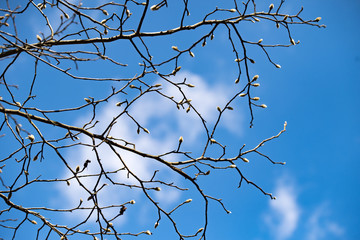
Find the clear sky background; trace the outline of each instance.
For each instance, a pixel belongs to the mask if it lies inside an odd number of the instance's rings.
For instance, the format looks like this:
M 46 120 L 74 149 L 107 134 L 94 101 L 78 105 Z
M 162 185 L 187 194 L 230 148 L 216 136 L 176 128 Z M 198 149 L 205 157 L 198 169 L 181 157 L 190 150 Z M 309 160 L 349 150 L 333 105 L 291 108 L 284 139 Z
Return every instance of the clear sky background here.
M 336 1 L 332 0 L 286 1 L 283 11 L 297 12 L 300 7 L 304 5 L 303 19 L 314 19 L 321 15 L 321 23 L 327 25 L 325 29 L 307 26 L 297 26 L 293 28 L 293 38 L 301 44 L 288 48 L 274 48 L 270 52 L 274 61 L 283 67 L 278 70 L 268 62 L 263 54 L 254 50 L 255 65 L 251 65 L 251 73 L 260 75 L 259 82 L 261 86 L 254 92 L 268 108 L 254 108 L 254 128 L 249 128 L 249 111 L 243 102 L 233 106 L 236 112 L 231 116 L 225 115 L 217 136 L 229 147 L 229 153 L 235 153 L 245 142 L 249 148 L 263 139 L 276 134 L 283 128 L 284 120 L 288 123 L 287 131 L 279 138 L 264 146 L 264 152 L 276 161 L 287 162 L 284 166 L 271 164 L 265 159 L 255 156 L 242 168 L 246 176 L 276 196 L 277 200 L 271 200 L 255 188 L 245 184 L 237 190 L 238 177 L 218 172 L 207 182 L 202 182 L 209 194 L 223 199 L 232 214 L 226 214 L 218 204 L 210 203 L 209 225 L 207 239 L 292 240 L 355 240 L 360 239 L 360 193 L 359 189 L 360 177 L 358 172 L 360 167 L 360 81 L 360 31 L 358 26 L 360 22 L 360 2 L 355 0 Z M 216 106 L 223 104 L 234 92 L 234 81 L 237 75 L 233 54 L 229 48 L 225 29 L 217 29 L 214 40 L 204 48 L 194 48 L 195 58 L 182 58 L 182 71 L 178 78 L 185 77 L 197 87 L 189 91 L 194 103 L 212 123 L 216 118 Z M 151 97 L 134 106 L 132 111 L 151 132 L 150 136 L 137 137 L 136 130 L 130 132 L 131 124 L 125 121 L 112 134 L 124 135 L 139 142 L 140 148 L 148 151 L 161 152 L 175 147 L 180 136 L 184 136 L 184 148 L 193 148 L 201 137 L 200 126 L 191 116 L 184 123 L 180 120 L 182 115 L 155 97 Z M 62 74 L 44 70 L 39 76 L 41 84 L 35 89 L 40 93 L 36 104 L 44 109 L 68 105 L 76 101 L 80 102 L 87 96 L 103 96 L 109 92 L 111 83 L 100 88 L 98 83 L 74 83 L 68 79 L 60 81 Z M 108 196 L 117 200 L 128 201 L 130 196 L 136 200 L 138 209 L 129 208 L 127 216 L 116 224 L 123 229 L 141 229 L 148 228 L 155 233 L 151 239 L 172 239 L 166 224 L 153 231 L 154 216 L 145 202 L 139 195 L 115 196 L 111 191 Z M 287 44 L 288 39 L 273 26 L 265 24 L 255 28 L 246 24 L 242 29 L 252 41 L 263 38 L 265 43 L 283 42 Z M 50 204 L 75 203 L 81 196 L 81 191 L 70 195 L 63 192 L 64 185 L 47 191 L 53 194 L 42 200 Z M 184 209 L 183 214 L 178 214 L 179 221 L 188 229 L 199 227 L 195 223 L 202 220 L 193 211 Z M 186 200 L 190 195 L 172 192 L 155 196 L 159 199 L 170 205 L 180 199 Z M 100 120 L 110 119 L 117 99 L 113 99 L 101 112 Z M 87 73 L 116 75 L 127 74 L 115 69 L 100 72 L 98 68 L 79 69 Z M 81 124 L 89 113 L 85 112 L 71 117 L 63 116 L 69 124 Z M 91 156 L 88 151 L 68 151 L 65 156 L 76 159 Z M 185 46 L 190 35 L 179 35 L 174 41 L 163 44 Z M 26 72 L 19 73 L 19 68 L 13 68 L 14 83 L 21 85 Z M 134 166 L 135 170 L 144 176 L 150 173 L 147 168 L 157 167 L 144 164 Z M 28 196 L 24 193 L 13 200 L 36 202 L 36 196 Z M 65 170 L 48 164 L 47 172 L 57 171 L 61 176 L 65 176 Z M 164 21 L 155 17 L 153 22 L 147 23 L 144 28 L 156 28 L 157 21 Z M 1 151 L 10 147 L 4 138 L 0 138 Z M 202 4 L 193 2 L 191 8 L 200 9 Z M 9 239 L 7 233 L 0 233 L 0 238 Z M 127 55 L 126 45 L 120 54 Z M 59 134 L 54 129 L 46 134 Z M 193 206 L 198 207 L 200 203 L 195 201 Z M 154 50 L 163 46 L 155 44 Z M 24 64 L 31 60 L 23 58 Z M 22 21 L 24 25 L 34 23 Z M 103 154 L 111 159 L 103 149 Z M 142 235 L 139 239 L 149 239 Z M 1 201 L 0 209 L 5 205 Z M 265 1 L 267 7 L 271 2 Z M 127 60 L 132 61 L 130 54 Z M 64 218 L 64 222 L 72 220 Z M 79 164 L 74 160 L 74 166 Z

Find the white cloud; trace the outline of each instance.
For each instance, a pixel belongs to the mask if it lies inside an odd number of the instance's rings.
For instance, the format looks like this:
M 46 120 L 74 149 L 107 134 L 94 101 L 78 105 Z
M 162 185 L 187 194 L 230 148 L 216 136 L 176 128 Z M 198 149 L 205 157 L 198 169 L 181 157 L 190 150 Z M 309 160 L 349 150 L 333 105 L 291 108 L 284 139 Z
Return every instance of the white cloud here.
M 297 228 L 299 220 L 301 210 L 297 202 L 297 195 L 295 191 L 295 186 L 287 179 L 281 179 L 278 183 L 275 192 L 276 200 L 270 200 L 270 212 L 265 216 L 265 220 L 275 238 L 280 240 L 289 239 Z
M 296 230 L 301 230 L 301 235 L 296 236 L 306 240 L 315 240 L 330 239 L 343 239 L 345 234 L 345 229 L 331 218 L 331 210 L 328 204 L 322 203 L 316 207 L 315 211 L 306 208 L 306 206 L 302 206 L 297 200 L 297 193 L 296 189 L 299 189 L 299 186 L 295 185 L 293 180 L 289 177 L 282 177 L 277 183 L 275 192 L 276 200 L 270 200 L 270 209 L 263 218 L 269 228 L 275 239 L 280 240 L 291 239 Z M 310 212 L 310 214 L 301 214 L 304 212 Z
M 193 148 L 200 138 L 206 136 L 202 122 L 192 109 L 188 114 L 184 109 L 178 110 L 173 102 L 168 100 L 155 93 L 147 94 L 129 108 L 129 113 L 144 127 L 150 130 L 150 134 L 143 133 L 137 134 L 137 126 L 133 121 L 125 116 L 118 119 L 116 124 L 112 128 L 110 135 L 116 138 L 120 138 L 136 144 L 136 149 L 152 154 L 161 154 L 176 149 L 179 137 L 184 136 L 183 148 Z M 232 89 L 220 84 L 211 86 L 198 76 L 187 72 L 177 75 L 173 80 L 181 83 L 185 77 L 197 87 L 183 89 L 187 96 L 192 99 L 192 103 L 206 120 L 208 124 L 214 124 L 218 115 L 217 106 L 223 107 L 227 100 L 231 98 Z M 181 178 L 166 167 L 159 164 L 150 159 L 142 158 L 132 153 L 117 149 L 128 168 L 143 180 L 149 180 L 156 169 L 160 171 L 158 175 L 164 179 L 171 179 L 171 182 L 179 182 Z M 142 192 L 112 184 L 108 180 L 102 179 L 100 186 L 104 183 L 110 184 L 100 191 L 102 201 L 99 205 L 120 204 L 134 199 L 137 203 L 142 201 Z M 91 147 L 83 147 L 67 152 L 70 166 L 74 169 L 77 165 L 82 166 L 86 159 L 90 158 L 91 162 L 83 174 L 94 174 L 99 173 L 100 169 L 96 159 L 95 154 Z M 86 201 L 88 195 L 74 179 L 69 187 L 64 183 L 59 185 L 59 189 L 63 197 L 61 202 L 72 207 L 77 205 L 81 197 L 84 201 L 84 206 L 90 206 L 91 202 Z M 110 100 L 97 114 L 99 123 L 91 130 L 99 133 L 103 131 L 116 114 L 121 112 L 120 108 L 115 106 L 118 99 Z M 103 168 L 107 171 L 112 171 L 122 168 L 123 164 L 107 145 L 103 144 L 97 148 Z M 173 188 L 162 185 L 160 192 L 152 191 L 152 197 L 166 207 L 174 204 L 181 198 L 181 192 Z M 232 118 L 240 119 L 238 111 L 232 111 L 233 116 L 229 114 L 224 114 L 224 129 L 234 130 Z M 174 96 L 177 101 L 182 99 L 174 85 L 158 81 L 163 84 L 163 92 Z M 113 178 L 117 182 L 132 184 L 138 184 L 134 178 L 128 178 L 126 171 L 122 171 Z M 82 182 L 89 190 L 93 189 L 98 179 L 94 178 L 83 178 Z M 90 116 L 77 119 L 76 125 L 81 126 Z M 70 177 L 68 169 L 64 169 L 63 177 Z M 84 211 L 80 217 L 85 218 L 88 214 Z M 81 138 L 82 143 L 89 139 Z M 236 132 L 241 132 L 238 127 Z M 76 217 L 73 213 L 72 218 Z M 126 217 L 122 218 L 124 222 Z M 240 122 L 237 126 L 241 126 Z
M 342 227 L 337 223 L 332 220 L 331 219 L 329 215 L 331 211 L 328 204 L 322 204 L 312 213 L 307 222 L 307 234 L 306 239 L 308 240 L 312 240 L 329 239 L 326 237 L 332 236 L 332 238 L 337 237 L 341 240 L 345 232 L 344 228 Z

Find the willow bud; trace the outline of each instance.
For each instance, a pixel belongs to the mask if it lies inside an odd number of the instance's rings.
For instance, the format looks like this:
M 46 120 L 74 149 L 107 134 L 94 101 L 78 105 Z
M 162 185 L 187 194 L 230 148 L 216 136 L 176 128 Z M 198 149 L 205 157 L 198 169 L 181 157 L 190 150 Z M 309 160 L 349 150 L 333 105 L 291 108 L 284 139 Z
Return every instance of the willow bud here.
M 31 134 L 26 137 L 26 138 L 30 140 L 32 143 L 35 139 L 34 135 Z
M 272 4 L 274 3 L 270 4 L 269 8 L 269 12 L 274 8 L 274 4 Z
M 179 50 L 177 46 L 172 46 L 172 49 L 176 51 L 180 51 Z
M 160 6 L 156 5 L 153 5 L 149 8 L 153 11 L 156 11 L 160 9 Z

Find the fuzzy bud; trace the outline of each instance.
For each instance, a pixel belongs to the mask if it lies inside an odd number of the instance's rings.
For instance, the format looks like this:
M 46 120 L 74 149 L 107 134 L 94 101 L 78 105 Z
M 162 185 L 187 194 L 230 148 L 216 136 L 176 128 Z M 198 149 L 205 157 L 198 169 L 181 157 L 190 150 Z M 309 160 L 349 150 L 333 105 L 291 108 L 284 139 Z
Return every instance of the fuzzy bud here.
M 228 167 L 230 168 L 234 168 L 238 167 L 234 164 L 233 164 Z
M 80 170 L 80 166 L 78 164 L 76 167 L 76 172 L 79 172 Z
M 153 11 L 156 11 L 160 9 L 160 6 L 156 5 L 153 5 L 149 8 Z
M 146 128 L 144 128 L 144 131 L 149 134 L 150 134 L 150 131 Z
M 260 85 L 260 83 L 255 83 L 253 84 L 252 85 L 252 86 L 257 87 L 261 86 Z
M 154 187 L 154 190 L 159 191 L 161 191 L 161 188 L 160 187 L 156 187 L 155 189 Z
M 243 59 L 238 59 L 240 58 L 233 60 L 236 62 L 241 62 L 242 60 Z
M 163 85 L 160 84 L 156 84 L 152 87 L 159 87 Z
M 201 228 L 199 229 L 198 229 L 197 233 L 199 233 L 203 231 L 204 229 L 205 228 Z
M 179 143 L 182 143 L 183 142 L 183 138 L 182 135 L 179 139 Z
M 244 93 L 239 94 L 240 97 L 244 97 L 248 94 Z
M 31 220 L 31 223 L 36 225 L 38 223 L 34 220 Z
M 214 139 L 210 139 L 211 144 L 212 143 L 216 143 L 216 140 Z
M 26 138 L 30 140 L 32 143 L 35 139 L 34 135 L 31 134 L 26 137 Z
M 281 68 L 281 65 L 277 64 L 275 64 L 276 68 Z
M 193 52 L 189 51 L 189 55 L 192 57 L 195 57 L 195 54 Z
M 131 200 L 130 203 L 131 204 L 135 204 L 135 200 Z
M 295 39 L 291 39 L 290 41 L 292 45 L 295 45 L 296 44 L 294 40 Z
M 321 17 L 318 17 L 314 20 L 317 22 L 319 22 L 321 19 Z
M 258 43 L 261 43 L 263 40 L 264 39 L 259 39 Z
M 238 77 L 235 81 L 235 84 L 238 84 L 240 80 Z
M 263 104 L 261 104 L 260 107 L 265 108 L 267 108 L 267 105 Z
M 148 235 L 152 235 L 152 234 L 148 229 L 145 233 Z
M 247 163 L 250 161 L 246 158 L 242 158 L 243 161 Z
M 84 99 L 87 103 L 91 103 L 91 100 L 87 98 L 84 98 Z
M 37 40 L 41 42 L 42 40 L 42 38 L 38 35 L 36 35 Z
M 121 102 L 117 102 L 116 105 L 118 107 L 119 107 L 123 104 Z
M 177 46 L 172 46 L 172 49 L 176 51 L 180 51 L 179 50 Z
M 261 99 L 259 97 L 255 97 L 251 99 L 255 101 L 257 101 Z
M 269 12 L 274 8 L 274 4 L 272 4 L 274 3 L 270 4 L 269 8 Z
M 158 226 L 159 224 L 159 222 L 156 222 L 154 226 L 155 230 Z
M 221 111 L 221 109 L 218 105 L 217 109 L 220 113 Z
M 259 77 L 259 75 L 255 75 L 252 80 L 252 81 L 256 81 Z
M 192 200 L 193 199 L 188 199 L 184 202 L 186 203 L 190 203 Z
M 102 10 L 103 14 L 107 16 L 108 15 L 109 15 L 107 11 L 106 10 Z
M 232 12 L 236 12 L 236 9 L 231 9 L 228 11 Z

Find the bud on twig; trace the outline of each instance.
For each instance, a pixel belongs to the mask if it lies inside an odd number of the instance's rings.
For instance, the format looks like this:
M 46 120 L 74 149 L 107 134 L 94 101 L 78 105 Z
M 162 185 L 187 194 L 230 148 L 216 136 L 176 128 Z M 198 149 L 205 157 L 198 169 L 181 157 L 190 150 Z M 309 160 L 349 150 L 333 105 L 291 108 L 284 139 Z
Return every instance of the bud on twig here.
M 34 135 L 30 134 L 32 135 L 28 135 L 26 138 L 30 140 L 32 143 L 35 139 Z
M 274 4 L 272 4 L 274 3 L 270 4 L 269 8 L 269 12 L 274 8 Z
M 149 8 L 153 11 L 156 11 L 160 9 L 160 6 L 158 5 L 153 5 Z

